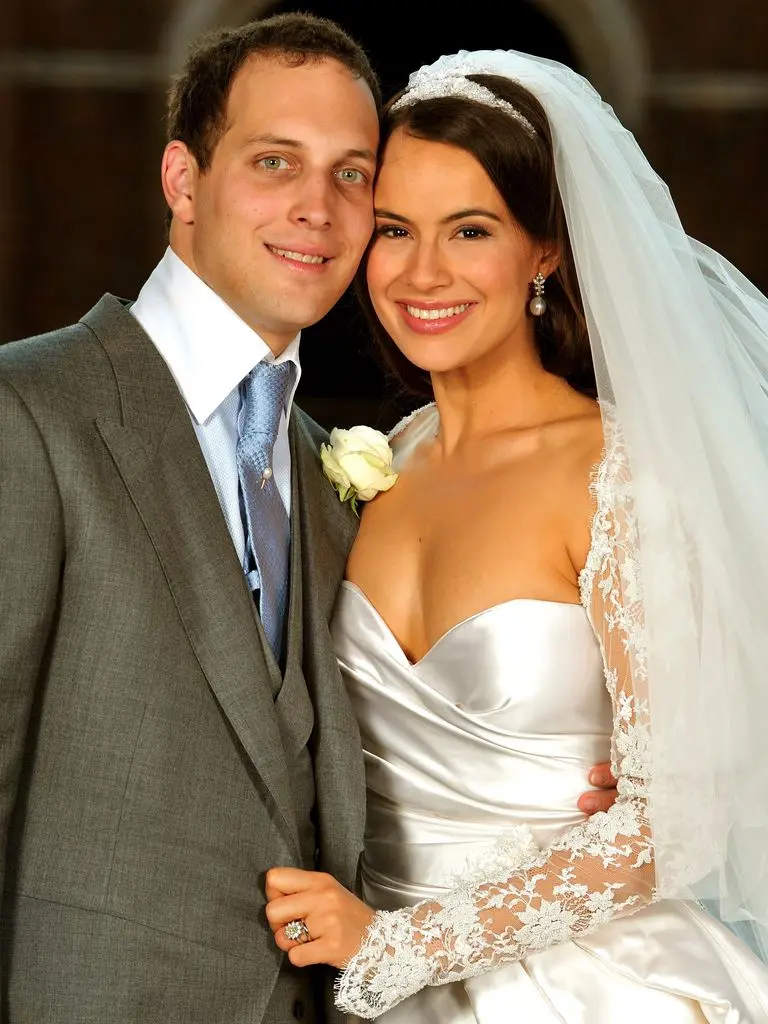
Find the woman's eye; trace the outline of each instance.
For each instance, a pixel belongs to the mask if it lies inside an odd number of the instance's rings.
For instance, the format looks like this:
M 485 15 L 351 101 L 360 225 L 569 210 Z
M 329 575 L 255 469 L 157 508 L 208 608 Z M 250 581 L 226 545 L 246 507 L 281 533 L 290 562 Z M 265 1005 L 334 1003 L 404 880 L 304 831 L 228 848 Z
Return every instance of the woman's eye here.
M 466 226 L 458 229 L 457 234 L 460 237 L 469 240 L 486 237 L 490 237 L 490 232 L 485 228 L 478 226 Z
M 338 172 L 338 177 L 346 184 L 362 184 L 366 183 L 367 179 L 366 175 L 358 169 L 352 168 L 344 168 Z
M 382 225 L 376 229 L 376 237 L 397 238 L 403 238 L 407 237 L 407 233 L 406 229 L 395 225 Z
M 289 165 L 287 160 L 285 158 L 276 156 L 267 156 L 259 160 L 258 164 L 269 171 L 275 171 L 287 169 Z

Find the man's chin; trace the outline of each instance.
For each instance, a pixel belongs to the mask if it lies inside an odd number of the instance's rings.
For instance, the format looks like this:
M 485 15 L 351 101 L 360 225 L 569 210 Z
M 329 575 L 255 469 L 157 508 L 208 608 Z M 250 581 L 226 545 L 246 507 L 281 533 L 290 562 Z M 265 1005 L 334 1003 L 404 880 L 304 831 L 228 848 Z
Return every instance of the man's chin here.
M 275 323 L 279 322 L 284 325 L 295 325 L 294 333 L 311 326 L 323 319 L 337 303 L 344 293 L 343 289 L 339 294 L 320 302 L 308 302 L 306 294 L 293 296 L 293 302 L 290 295 L 286 295 L 280 305 L 280 312 L 274 317 Z
M 283 308 L 279 316 L 264 316 L 263 311 L 254 313 L 248 322 L 253 329 L 275 350 L 275 344 L 279 345 L 281 350 L 294 339 L 299 332 L 319 322 L 328 313 L 335 303 L 323 306 L 292 310 L 290 316 L 286 316 Z

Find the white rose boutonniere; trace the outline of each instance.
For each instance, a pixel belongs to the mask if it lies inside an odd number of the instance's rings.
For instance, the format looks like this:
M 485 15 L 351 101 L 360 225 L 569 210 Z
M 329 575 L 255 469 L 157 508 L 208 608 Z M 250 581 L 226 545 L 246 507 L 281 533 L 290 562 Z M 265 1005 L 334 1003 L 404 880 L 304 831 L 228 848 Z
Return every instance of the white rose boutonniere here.
M 342 502 L 349 501 L 356 514 L 358 501 L 368 501 L 379 493 L 391 489 L 399 475 L 392 470 L 393 452 L 385 435 L 379 431 L 366 426 L 356 426 L 347 430 L 335 428 L 330 432 L 330 443 L 321 445 L 321 458 L 325 475 L 336 489 Z

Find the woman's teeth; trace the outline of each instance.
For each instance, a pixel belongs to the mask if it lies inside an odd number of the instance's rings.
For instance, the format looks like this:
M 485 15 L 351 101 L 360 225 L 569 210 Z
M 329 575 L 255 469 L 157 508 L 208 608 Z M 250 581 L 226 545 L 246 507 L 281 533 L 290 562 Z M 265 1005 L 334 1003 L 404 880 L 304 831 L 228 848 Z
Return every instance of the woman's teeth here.
M 269 246 L 270 250 L 274 253 L 285 258 L 304 263 L 316 264 L 320 264 L 327 261 L 325 257 L 309 255 L 293 251 L 281 249 L 273 246 Z
M 406 309 L 410 315 L 416 318 L 424 320 L 432 320 L 443 319 L 455 316 L 461 314 L 469 308 L 470 303 L 466 303 L 460 305 L 438 309 L 427 309 L 406 305 Z

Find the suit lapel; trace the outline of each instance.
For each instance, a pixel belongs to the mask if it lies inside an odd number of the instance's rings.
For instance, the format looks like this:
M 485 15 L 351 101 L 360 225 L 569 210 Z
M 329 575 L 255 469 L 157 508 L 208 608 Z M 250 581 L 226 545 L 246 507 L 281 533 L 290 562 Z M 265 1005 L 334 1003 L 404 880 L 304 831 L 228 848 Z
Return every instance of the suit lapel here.
M 123 414 L 120 421 L 101 420 L 96 424 L 153 544 L 191 646 L 214 695 L 274 801 L 287 832 L 298 849 L 287 770 L 264 654 L 252 604 L 189 413 L 162 358 L 125 307 L 109 295 L 83 319 L 100 341 L 113 365 Z
M 292 448 L 298 481 L 298 502 L 301 530 L 302 590 L 304 645 L 304 673 L 315 712 L 315 725 L 311 741 L 315 770 L 319 840 L 323 867 L 349 886 L 354 884 L 364 825 L 365 789 L 361 742 L 357 725 L 333 652 L 329 627 L 330 619 L 349 551 L 359 523 L 347 506 L 342 506 L 335 491 L 322 472 L 318 449 L 324 435 L 296 408 L 291 423 Z

